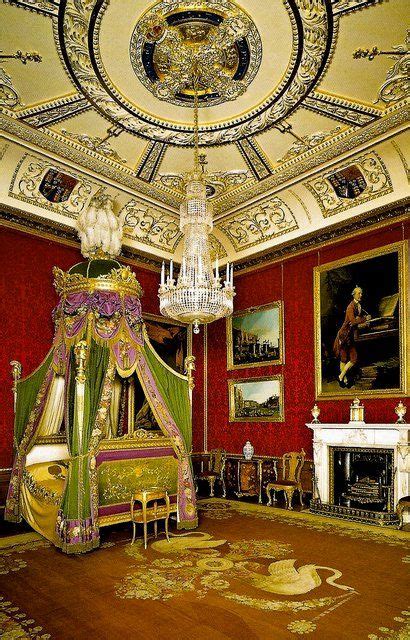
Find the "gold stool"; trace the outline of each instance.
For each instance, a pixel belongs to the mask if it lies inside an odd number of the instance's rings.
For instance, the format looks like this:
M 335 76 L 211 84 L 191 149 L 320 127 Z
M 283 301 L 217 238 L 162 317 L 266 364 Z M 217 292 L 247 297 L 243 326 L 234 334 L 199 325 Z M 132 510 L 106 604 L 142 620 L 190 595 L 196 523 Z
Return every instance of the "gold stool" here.
M 137 491 L 131 498 L 130 508 L 131 520 L 133 524 L 133 535 L 131 544 L 134 543 L 136 535 L 136 523 L 142 523 L 144 528 L 144 548 L 147 549 L 147 526 L 148 522 L 154 522 L 154 534 L 157 539 L 157 524 L 158 520 L 165 519 L 165 532 L 167 541 L 169 542 L 168 528 L 168 524 L 170 512 L 170 501 L 168 491 L 164 489 L 151 488 L 146 490 Z M 141 503 L 141 508 L 135 509 L 135 502 Z M 158 501 L 163 501 L 162 504 L 158 504 Z M 149 503 L 154 504 L 148 507 Z

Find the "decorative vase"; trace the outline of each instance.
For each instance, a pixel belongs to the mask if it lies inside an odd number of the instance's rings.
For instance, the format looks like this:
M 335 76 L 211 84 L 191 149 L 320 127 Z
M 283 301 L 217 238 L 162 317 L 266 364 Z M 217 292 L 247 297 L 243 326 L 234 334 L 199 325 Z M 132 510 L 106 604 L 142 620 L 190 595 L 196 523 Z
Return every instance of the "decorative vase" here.
M 405 417 L 407 410 L 406 404 L 405 406 L 401 400 L 395 408 L 395 412 L 398 417 L 396 421 L 397 424 L 405 424 Z
M 254 448 L 248 439 L 245 444 L 243 448 L 243 452 L 245 460 L 251 460 L 253 456 L 254 452 Z
M 320 414 L 320 410 L 316 403 L 312 409 L 311 412 L 313 418 L 312 423 L 316 424 L 319 423 L 319 419 L 318 418 Z

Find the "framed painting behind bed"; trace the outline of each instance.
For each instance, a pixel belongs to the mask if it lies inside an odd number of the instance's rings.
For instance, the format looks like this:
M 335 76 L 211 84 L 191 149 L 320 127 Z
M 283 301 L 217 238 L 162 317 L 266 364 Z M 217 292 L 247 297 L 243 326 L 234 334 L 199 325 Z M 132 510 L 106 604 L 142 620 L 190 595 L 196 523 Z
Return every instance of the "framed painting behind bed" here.
M 184 373 L 184 363 L 186 356 L 190 354 L 192 342 L 192 327 L 164 317 L 151 314 L 143 313 L 143 317 L 151 344 L 162 359 L 167 364 L 179 373 Z
M 283 364 L 283 309 L 281 301 L 276 301 L 269 304 L 235 312 L 232 316 L 227 318 L 227 365 L 229 370 L 268 365 L 276 365 Z
M 406 328 L 408 249 L 407 242 L 403 241 L 361 253 L 314 268 L 315 361 L 316 394 L 318 398 L 369 397 L 398 396 L 407 392 L 409 370 Z

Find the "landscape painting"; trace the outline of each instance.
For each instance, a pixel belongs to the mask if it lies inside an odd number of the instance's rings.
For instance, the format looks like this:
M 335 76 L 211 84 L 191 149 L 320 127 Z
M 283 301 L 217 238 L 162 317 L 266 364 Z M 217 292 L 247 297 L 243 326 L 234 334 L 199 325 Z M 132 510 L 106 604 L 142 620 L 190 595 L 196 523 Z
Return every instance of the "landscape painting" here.
M 184 365 L 185 359 L 188 354 L 188 344 L 191 330 L 190 326 L 184 325 L 162 317 L 151 314 L 143 314 L 143 317 L 149 339 L 155 350 L 164 362 L 179 373 L 184 374 Z
M 229 400 L 229 420 L 232 422 L 276 422 L 284 420 L 283 401 L 283 379 L 281 375 L 247 379 L 228 380 Z
M 283 364 L 283 329 L 282 306 L 280 300 L 263 306 L 254 307 L 235 313 L 227 319 L 227 343 L 228 369 L 231 370 L 273 364 Z
M 369 251 L 317 267 L 315 271 L 314 283 L 316 344 L 315 349 L 316 397 L 347 397 L 352 396 L 371 397 L 406 394 L 408 362 L 406 339 L 406 301 L 407 243 L 400 242 L 383 248 Z

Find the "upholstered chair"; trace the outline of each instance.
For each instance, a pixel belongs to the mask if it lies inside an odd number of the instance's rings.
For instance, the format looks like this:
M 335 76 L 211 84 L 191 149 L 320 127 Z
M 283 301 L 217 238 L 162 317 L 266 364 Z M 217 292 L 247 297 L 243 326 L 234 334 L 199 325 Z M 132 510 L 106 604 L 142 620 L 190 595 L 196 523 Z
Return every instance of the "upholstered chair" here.
M 300 505 L 303 506 L 303 493 L 301 481 L 301 473 L 304 463 L 306 453 L 302 448 L 301 452 L 293 452 L 285 453 L 282 458 L 282 479 L 267 484 L 266 488 L 266 492 L 268 499 L 268 506 L 272 506 L 272 502 L 276 503 L 276 491 L 284 491 L 287 509 L 292 510 L 292 500 L 295 490 L 299 492 Z M 273 502 L 271 495 L 273 490 Z
M 196 489 L 198 493 L 198 480 L 205 480 L 209 484 L 210 492 L 210 497 L 214 496 L 214 490 L 216 482 L 220 482 L 222 486 L 223 497 L 226 497 L 226 491 L 224 475 L 226 456 L 226 451 L 221 449 L 214 449 L 209 452 L 208 469 L 198 472 L 195 476 Z

